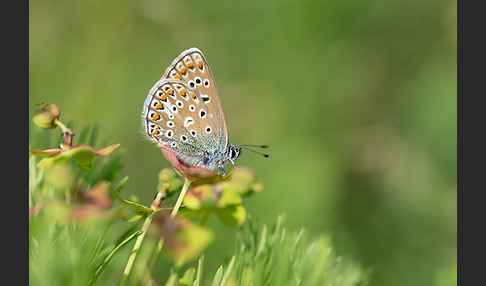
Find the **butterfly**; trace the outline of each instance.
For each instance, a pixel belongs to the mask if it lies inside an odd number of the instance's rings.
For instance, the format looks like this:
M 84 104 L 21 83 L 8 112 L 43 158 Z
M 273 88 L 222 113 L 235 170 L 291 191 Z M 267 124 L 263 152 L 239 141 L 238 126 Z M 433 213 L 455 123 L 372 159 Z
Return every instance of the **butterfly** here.
M 199 167 L 211 171 L 216 170 L 223 175 L 227 174 L 224 165 L 229 161 L 234 166 L 243 148 L 269 158 L 269 155 L 250 149 L 250 147 L 261 148 L 267 148 L 267 145 L 229 145 L 226 122 L 215 81 L 204 54 L 198 48 L 192 48 L 182 52 L 165 71 L 161 78 L 150 90 L 144 103 L 142 113 L 143 133 L 160 148 L 167 151 L 183 164 L 190 167 Z

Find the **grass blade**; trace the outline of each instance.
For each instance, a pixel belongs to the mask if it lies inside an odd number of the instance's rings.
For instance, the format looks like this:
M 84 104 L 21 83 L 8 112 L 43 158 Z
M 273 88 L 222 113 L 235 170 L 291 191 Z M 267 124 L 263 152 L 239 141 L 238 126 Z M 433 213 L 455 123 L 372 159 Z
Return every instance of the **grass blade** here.
M 193 286 L 200 286 L 200 283 L 202 275 L 204 259 L 204 255 L 202 255 L 198 261 L 198 264 L 196 278 L 193 283 Z
M 217 271 L 215 275 L 211 284 L 211 286 L 219 286 L 222 278 L 223 271 L 223 267 L 221 266 L 220 266 Z
M 228 266 L 227 270 L 226 270 L 222 280 L 220 284 L 220 286 L 224 286 L 229 278 L 230 275 L 234 264 L 235 262 L 235 256 L 233 256 Z
M 97 269 L 92 279 L 89 284 L 90 286 L 94 284 L 98 278 L 105 269 L 108 264 L 116 252 L 118 252 L 121 248 L 127 244 L 132 240 L 142 233 L 141 231 L 137 231 L 135 232 L 120 243 L 106 256 L 104 260 Z

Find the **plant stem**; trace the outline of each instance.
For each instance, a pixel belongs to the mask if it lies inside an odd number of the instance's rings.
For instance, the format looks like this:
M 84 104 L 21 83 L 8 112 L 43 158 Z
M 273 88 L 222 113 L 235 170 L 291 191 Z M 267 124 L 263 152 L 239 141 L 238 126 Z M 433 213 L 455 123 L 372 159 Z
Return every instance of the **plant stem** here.
M 185 179 L 184 184 L 174 207 L 171 213 L 171 217 L 175 217 L 176 216 L 184 198 L 187 191 L 191 183 L 191 181 L 186 178 Z M 151 263 L 151 267 L 153 266 L 163 247 L 164 242 L 163 239 L 160 239 L 156 247 L 152 262 Z
M 142 233 L 139 235 L 135 243 L 130 256 L 127 262 L 120 285 L 124 285 L 129 276 L 135 260 L 138 252 L 144 239 L 145 235 L 149 228 L 153 218 L 154 212 L 150 213 L 152 214 L 147 215 L 141 230 Z M 158 192 L 156 196 L 151 205 L 151 210 L 156 211 L 160 206 L 161 202 L 164 197 L 165 190 L 169 186 L 164 186 L 163 189 Z
M 63 143 L 69 146 L 72 146 L 72 140 L 75 134 L 68 128 L 67 129 L 66 125 L 57 119 L 54 120 L 54 124 L 55 124 L 61 128 L 63 139 L 64 137 L 64 141 Z
M 146 233 L 149 228 L 153 218 L 153 212 L 146 217 L 141 230 L 142 233 L 138 236 L 126 265 L 120 285 L 124 286 L 129 276 L 136 258 L 137 254 L 140 249 Z M 191 183 L 189 179 L 185 178 L 184 184 L 174 207 L 171 213 L 171 217 L 175 217 L 182 203 L 184 197 Z M 156 197 L 152 203 L 151 208 L 154 211 L 160 207 L 161 200 L 163 199 L 163 192 L 159 191 Z M 162 238 L 158 243 L 154 259 L 156 259 L 162 248 L 163 244 Z
M 171 215 L 171 217 L 175 217 L 182 203 L 184 197 L 188 189 L 191 182 L 189 179 L 185 178 L 184 184 L 177 200 L 176 204 L 172 210 Z
M 123 274 L 122 281 L 121 279 L 120 285 L 125 285 L 127 278 L 128 278 L 132 268 L 138 252 L 144 239 L 146 233 L 152 221 L 152 214 L 149 214 L 145 220 L 143 226 L 141 230 L 142 233 L 138 236 L 131 253 L 124 271 Z

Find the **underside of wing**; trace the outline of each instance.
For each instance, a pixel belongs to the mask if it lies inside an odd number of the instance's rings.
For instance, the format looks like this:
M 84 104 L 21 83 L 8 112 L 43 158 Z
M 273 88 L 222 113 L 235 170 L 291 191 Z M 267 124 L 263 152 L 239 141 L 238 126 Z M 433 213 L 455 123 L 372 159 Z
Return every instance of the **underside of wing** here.
M 225 116 L 223 111 L 215 81 L 204 55 L 198 48 L 191 48 L 181 53 L 164 72 L 162 79 L 170 78 L 183 81 L 188 87 L 196 91 L 199 95 L 203 104 L 209 113 L 213 115 L 215 123 L 215 131 L 218 136 L 218 141 L 220 145 L 226 147 L 228 139 L 227 133 Z
M 160 147 L 168 148 L 185 160 L 188 165 L 200 165 L 200 161 L 207 152 L 215 152 L 220 149 L 220 145 L 219 138 L 223 136 L 218 128 L 218 119 L 215 115 L 213 110 L 209 109 L 198 90 L 189 87 L 185 82 L 175 79 L 161 79 L 152 87 L 144 103 L 142 115 L 143 130 L 145 135 Z

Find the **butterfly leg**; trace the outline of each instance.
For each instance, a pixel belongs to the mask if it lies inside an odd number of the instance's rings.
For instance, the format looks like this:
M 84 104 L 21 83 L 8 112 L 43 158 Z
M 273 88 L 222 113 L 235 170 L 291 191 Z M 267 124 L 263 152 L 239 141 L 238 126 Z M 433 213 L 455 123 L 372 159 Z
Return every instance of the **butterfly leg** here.
M 223 164 L 219 164 L 218 168 L 221 173 L 222 173 L 221 176 L 225 176 L 226 174 L 226 170 L 224 168 Z

